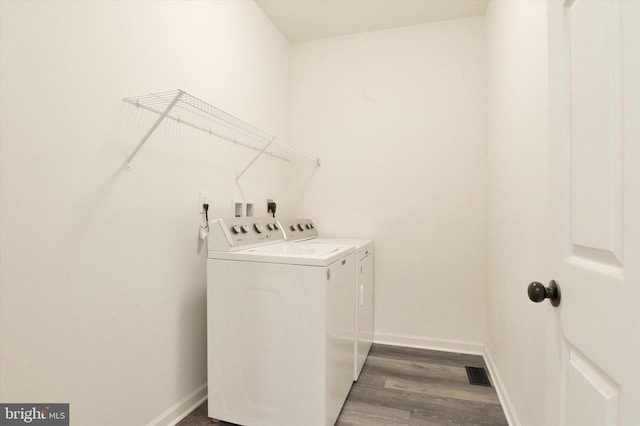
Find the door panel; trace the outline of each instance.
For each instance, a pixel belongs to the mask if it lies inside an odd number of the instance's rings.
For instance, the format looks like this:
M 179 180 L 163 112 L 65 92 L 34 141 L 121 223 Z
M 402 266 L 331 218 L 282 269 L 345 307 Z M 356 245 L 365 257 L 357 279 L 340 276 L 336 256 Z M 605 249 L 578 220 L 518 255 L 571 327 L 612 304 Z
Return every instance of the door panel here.
M 569 346 L 569 362 L 567 374 L 567 425 L 601 426 L 618 425 L 617 420 L 620 386 L 615 382 L 603 371 L 573 347 Z
M 576 0 L 567 5 L 568 53 L 570 71 L 571 147 L 571 249 L 576 261 L 582 261 L 585 266 L 590 262 L 616 268 L 621 266 L 622 199 L 621 194 L 622 168 L 622 120 L 621 109 L 622 95 L 620 35 L 620 5 L 616 2 L 608 2 Z

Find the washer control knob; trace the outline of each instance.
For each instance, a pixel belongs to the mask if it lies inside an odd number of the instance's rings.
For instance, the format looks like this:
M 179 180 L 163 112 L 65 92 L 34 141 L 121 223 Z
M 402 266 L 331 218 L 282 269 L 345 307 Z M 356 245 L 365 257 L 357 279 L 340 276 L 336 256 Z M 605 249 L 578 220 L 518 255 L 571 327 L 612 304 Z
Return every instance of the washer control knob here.
M 269 223 L 268 225 L 267 223 L 267 228 L 269 231 L 273 231 L 275 229 L 273 224 Z
M 249 231 L 249 227 L 246 225 L 241 225 L 241 232 L 244 233 L 248 233 Z
M 296 231 L 297 229 L 298 228 L 294 225 L 291 225 L 290 228 L 291 231 Z
M 254 226 L 255 231 L 259 233 L 259 234 L 263 233 L 264 229 L 264 228 L 261 224 L 256 223 Z
M 308 225 L 309 229 L 311 229 L 315 228 L 314 224 L 313 223 L 309 223 Z
M 233 225 L 231 228 L 232 232 L 235 234 L 237 234 L 241 232 L 241 230 L 240 226 L 236 225 Z
M 297 227 L 301 232 L 302 230 L 303 232 L 304 228 L 302 224 L 298 224 Z
M 308 223 L 308 224 L 305 225 L 306 229 L 312 229 L 312 225 Z
M 279 228 L 280 230 L 280 227 L 278 223 L 276 221 L 273 225 L 274 229 L 278 230 Z

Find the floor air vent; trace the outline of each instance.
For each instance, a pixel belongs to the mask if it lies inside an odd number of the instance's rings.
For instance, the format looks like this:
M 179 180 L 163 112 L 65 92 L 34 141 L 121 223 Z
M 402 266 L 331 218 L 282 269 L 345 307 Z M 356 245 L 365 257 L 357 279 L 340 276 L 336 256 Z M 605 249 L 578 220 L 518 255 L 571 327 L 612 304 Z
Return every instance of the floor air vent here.
M 487 374 L 484 368 L 472 367 L 465 366 L 465 367 L 470 384 L 473 385 L 487 386 L 491 387 L 491 385 Z

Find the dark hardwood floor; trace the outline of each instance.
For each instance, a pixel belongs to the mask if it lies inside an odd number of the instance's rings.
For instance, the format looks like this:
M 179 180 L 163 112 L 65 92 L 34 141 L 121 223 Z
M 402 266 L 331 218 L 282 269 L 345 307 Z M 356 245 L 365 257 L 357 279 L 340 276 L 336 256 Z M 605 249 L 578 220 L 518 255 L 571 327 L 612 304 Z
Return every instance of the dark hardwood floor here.
M 341 426 L 476 426 L 508 425 L 494 387 L 470 385 L 464 366 L 487 368 L 480 356 L 374 344 L 358 381 L 354 383 L 336 425 Z M 215 424 L 226 425 L 230 424 L 209 419 L 205 402 L 177 425 L 190 426 Z

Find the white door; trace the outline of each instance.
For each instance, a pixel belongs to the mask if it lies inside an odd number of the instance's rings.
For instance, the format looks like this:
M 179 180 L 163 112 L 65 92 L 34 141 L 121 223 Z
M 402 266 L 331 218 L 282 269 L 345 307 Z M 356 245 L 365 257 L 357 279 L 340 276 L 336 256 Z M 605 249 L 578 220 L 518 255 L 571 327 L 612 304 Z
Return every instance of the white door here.
M 356 309 L 356 333 L 354 365 L 354 381 L 357 381 L 365 363 L 373 342 L 373 332 L 374 314 L 373 310 L 374 286 L 374 254 L 368 250 L 360 254 L 359 263 L 359 268 L 357 282 Z
M 561 304 L 555 309 L 545 302 L 548 313 L 546 424 L 575 426 L 640 425 L 640 0 L 551 0 L 549 4 L 550 163 L 552 244 L 551 273 L 561 288 Z

